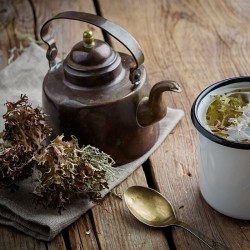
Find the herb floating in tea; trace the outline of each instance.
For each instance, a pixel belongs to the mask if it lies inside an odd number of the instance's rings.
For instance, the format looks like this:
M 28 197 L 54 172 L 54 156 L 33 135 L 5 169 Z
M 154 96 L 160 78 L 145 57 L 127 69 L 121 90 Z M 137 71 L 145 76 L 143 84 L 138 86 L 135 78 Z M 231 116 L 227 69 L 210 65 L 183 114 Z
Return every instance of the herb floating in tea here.
M 6 102 L 7 112 L 2 116 L 5 120 L 5 129 L 0 134 L 2 141 L 0 144 L 0 187 L 10 187 L 11 189 L 15 189 L 18 182 L 32 175 L 32 169 L 34 166 L 34 162 L 32 159 L 34 152 L 39 152 L 44 146 L 44 140 L 51 134 L 51 129 L 45 124 L 45 114 L 38 108 L 33 109 L 29 103 L 26 95 L 21 95 L 20 99 L 16 102 Z
M 247 94 L 238 92 L 239 93 L 230 93 L 232 92 L 221 95 L 212 96 L 213 100 L 208 109 L 206 115 L 206 120 L 207 124 L 211 130 L 215 135 L 219 136 L 228 140 L 233 141 L 244 143 L 250 143 L 250 106 Z
M 7 187 L 15 190 L 19 181 L 34 175 L 33 181 L 34 185 L 33 195 L 36 205 L 40 204 L 46 207 L 58 209 L 59 212 L 76 197 L 88 196 L 91 201 L 96 202 L 102 198 L 101 191 L 108 187 L 108 180 L 115 175 L 114 160 L 108 155 L 91 146 L 79 147 L 77 139 L 73 136 L 71 141 L 63 141 L 63 135 L 56 137 L 49 145 L 45 146 L 45 139 L 50 135 L 52 131 L 45 122 L 46 115 L 38 108 L 33 109 L 29 103 L 26 95 L 21 95 L 21 99 L 16 102 L 6 102 L 7 112 L 2 116 L 5 120 L 5 129 L 0 134 L 0 172 L 0 188 Z

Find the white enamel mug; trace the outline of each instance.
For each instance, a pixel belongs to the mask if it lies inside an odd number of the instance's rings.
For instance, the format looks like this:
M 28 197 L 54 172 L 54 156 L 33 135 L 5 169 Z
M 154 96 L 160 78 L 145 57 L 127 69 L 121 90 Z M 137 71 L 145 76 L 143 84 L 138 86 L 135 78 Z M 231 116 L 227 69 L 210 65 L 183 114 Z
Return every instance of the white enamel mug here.
M 208 107 L 212 100 L 211 96 L 212 96 L 230 91 L 236 88 L 250 88 L 250 77 L 236 77 L 238 78 L 227 79 L 212 85 L 207 88 L 198 96 L 193 104 L 191 111 L 191 117 L 194 125 L 199 133 L 200 155 L 199 178 L 200 191 L 209 205 L 222 214 L 239 219 L 250 220 L 250 143 L 238 143 L 224 139 L 213 134 L 206 125 L 205 116 Z

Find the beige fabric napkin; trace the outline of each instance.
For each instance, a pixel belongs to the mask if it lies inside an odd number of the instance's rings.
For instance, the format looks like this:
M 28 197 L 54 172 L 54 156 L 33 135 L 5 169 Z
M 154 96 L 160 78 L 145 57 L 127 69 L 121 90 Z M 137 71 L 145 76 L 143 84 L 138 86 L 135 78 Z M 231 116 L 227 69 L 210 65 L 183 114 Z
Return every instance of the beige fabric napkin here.
M 31 193 L 33 189 L 28 179 L 21 183 L 18 191 L 13 193 L 0 190 L 0 224 L 9 225 L 29 235 L 41 240 L 50 241 L 62 230 L 78 219 L 81 215 L 94 206 L 94 204 L 85 199 L 80 199 L 69 205 L 65 211 L 60 215 L 55 210 L 38 208 L 40 209 L 35 209 L 32 203 L 32 198 Z M 4 121 L 1 116 L 6 112 L 5 101 L 14 101 L 18 100 L 21 94 L 26 94 L 33 107 L 41 105 L 42 81 L 48 69 L 48 63 L 43 49 L 35 44 L 32 44 L 19 58 L 0 72 L 0 131 L 4 130 Z M 116 178 L 110 184 L 110 190 L 124 180 L 150 156 L 160 145 L 182 117 L 184 116 L 184 111 L 169 108 L 167 117 L 160 122 L 160 135 L 158 140 L 152 149 L 140 158 L 128 164 L 119 167 L 120 171 Z M 109 190 L 105 190 L 102 195 L 108 194 Z

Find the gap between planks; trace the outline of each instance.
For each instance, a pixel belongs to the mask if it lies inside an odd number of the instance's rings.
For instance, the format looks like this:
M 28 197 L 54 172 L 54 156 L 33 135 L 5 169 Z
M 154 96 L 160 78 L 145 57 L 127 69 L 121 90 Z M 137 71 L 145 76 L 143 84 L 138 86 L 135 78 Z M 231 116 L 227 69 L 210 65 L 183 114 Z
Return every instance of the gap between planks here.
M 158 191 L 159 191 L 159 189 L 156 184 L 156 182 L 154 179 L 153 173 L 152 170 L 152 166 L 149 159 L 147 159 L 142 165 L 143 170 L 145 175 L 148 187 L 149 187 Z M 169 247 L 171 250 L 175 250 L 176 248 L 173 237 L 171 227 L 164 227 L 166 228 L 162 228 L 162 230 L 166 238 L 169 245 Z

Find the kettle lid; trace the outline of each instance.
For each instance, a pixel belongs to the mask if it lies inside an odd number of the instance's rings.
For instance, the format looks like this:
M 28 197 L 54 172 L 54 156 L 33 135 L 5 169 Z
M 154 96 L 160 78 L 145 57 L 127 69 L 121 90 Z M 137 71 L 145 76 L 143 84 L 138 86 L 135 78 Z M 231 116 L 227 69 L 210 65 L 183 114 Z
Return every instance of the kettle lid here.
M 126 47 L 131 54 L 135 62 L 131 64 L 129 70 L 129 79 L 134 86 L 135 87 L 139 86 L 143 76 L 142 72 L 141 67 L 144 61 L 144 56 L 138 43 L 131 34 L 119 26 L 104 18 L 100 16 L 93 15 L 93 14 L 74 11 L 67 11 L 58 14 L 45 22 L 42 27 L 40 32 L 42 40 L 48 45 L 48 49 L 46 55 L 49 63 L 50 71 L 57 69 L 56 59 L 57 53 L 57 48 L 56 43 L 52 36 L 49 33 L 50 22 L 57 19 L 66 19 L 82 21 L 96 26 L 109 33 L 113 37 Z M 111 79 L 116 79 L 117 75 L 121 69 L 121 63 L 117 63 L 122 60 L 117 52 L 117 58 L 112 65 L 111 69 L 108 64 L 106 67 L 103 67 L 103 72 L 99 71 L 97 76 L 98 80 L 102 81 L 104 83 L 108 83 Z M 67 78 L 72 80 L 78 84 L 79 82 L 75 79 L 82 73 L 78 70 L 74 69 L 73 64 L 69 64 L 66 72 Z M 97 82 L 91 71 L 89 73 L 89 79 L 85 79 L 91 82 L 93 80 L 94 85 Z M 102 72 L 104 77 L 111 78 L 107 80 L 101 77 L 102 76 Z
M 105 42 L 100 40 L 94 39 L 92 31 L 85 31 L 83 34 L 83 41 L 76 44 L 68 55 L 64 61 L 64 69 L 65 79 L 69 82 L 73 84 L 84 86 L 101 86 L 106 85 L 114 81 L 118 77 L 122 70 L 121 59 L 120 55 L 115 51 Z

